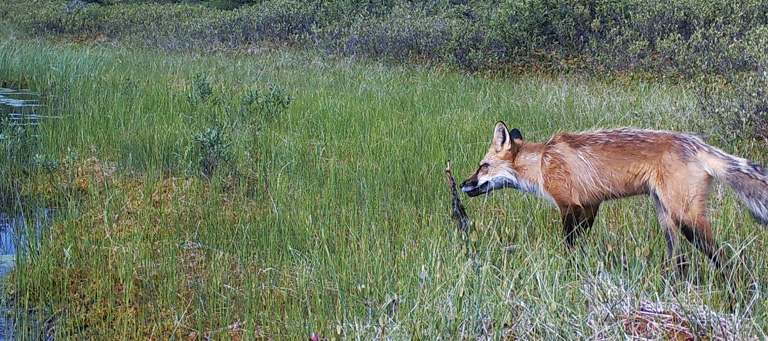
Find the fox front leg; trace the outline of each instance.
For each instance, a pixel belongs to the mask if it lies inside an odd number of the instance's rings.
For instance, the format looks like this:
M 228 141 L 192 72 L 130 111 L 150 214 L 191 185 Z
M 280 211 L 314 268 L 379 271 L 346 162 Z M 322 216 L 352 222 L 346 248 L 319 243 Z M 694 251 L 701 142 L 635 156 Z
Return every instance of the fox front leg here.
M 599 209 L 599 204 L 594 205 L 584 206 L 567 206 L 561 209 L 563 229 L 563 233 L 567 249 L 572 249 L 576 239 L 585 231 L 590 229 L 594 223 Z

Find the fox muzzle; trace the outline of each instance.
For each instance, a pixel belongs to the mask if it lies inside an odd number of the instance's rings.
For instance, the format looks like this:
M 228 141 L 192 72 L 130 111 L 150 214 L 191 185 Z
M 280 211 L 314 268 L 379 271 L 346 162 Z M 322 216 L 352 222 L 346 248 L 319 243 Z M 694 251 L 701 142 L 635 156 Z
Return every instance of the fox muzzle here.
M 468 179 L 463 182 L 460 185 L 461 190 L 466 193 L 470 197 L 475 197 L 481 194 L 483 194 L 489 191 L 489 182 L 485 182 L 482 184 L 478 184 L 478 181 L 475 179 Z

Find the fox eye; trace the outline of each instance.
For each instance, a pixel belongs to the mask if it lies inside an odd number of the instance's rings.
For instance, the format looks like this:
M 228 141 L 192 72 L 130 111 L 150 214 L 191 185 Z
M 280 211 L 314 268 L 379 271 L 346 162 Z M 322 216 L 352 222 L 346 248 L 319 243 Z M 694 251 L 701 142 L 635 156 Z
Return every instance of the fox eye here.
M 483 170 L 487 169 L 490 165 L 489 163 L 482 163 L 479 168 L 482 170 Z

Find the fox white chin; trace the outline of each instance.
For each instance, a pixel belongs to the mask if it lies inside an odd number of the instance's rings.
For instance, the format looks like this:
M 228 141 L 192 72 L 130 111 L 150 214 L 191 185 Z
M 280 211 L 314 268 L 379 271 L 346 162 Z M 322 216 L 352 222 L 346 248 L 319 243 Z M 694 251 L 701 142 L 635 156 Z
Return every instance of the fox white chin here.
M 521 180 L 516 177 L 512 177 L 505 174 L 505 175 L 493 177 L 489 180 L 481 180 L 474 184 L 465 182 L 461 184 L 461 190 L 470 197 L 475 197 L 479 195 L 487 193 L 494 190 L 505 188 L 512 188 L 524 193 L 528 193 L 548 197 L 537 185 L 524 180 Z

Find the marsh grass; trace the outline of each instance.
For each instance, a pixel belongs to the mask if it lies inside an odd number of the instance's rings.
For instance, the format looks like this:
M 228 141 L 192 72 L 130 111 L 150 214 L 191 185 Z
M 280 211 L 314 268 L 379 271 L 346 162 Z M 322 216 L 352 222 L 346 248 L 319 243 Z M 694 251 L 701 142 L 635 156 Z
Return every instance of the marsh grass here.
M 509 190 L 463 201 L 474 224 L 468 236 L 458 232 L 450 217 L 450 197 L 442 169 L 449 158 L 457 179 L 471 172 L 487 147 L 493 125 L 498 119 L 520 129 L 526 139 L 543 140 L 558 131 L 624 126 L 686 130 L 696 116 L 696 101 L 680 87 L 634 81 L 610 81 L 532 75 L 513 79 L 497 79 L 490 75 L 469 76 L 433 68 L 393 67 L 352 59 L 327 59 L 305 51 L 281 51 L 253 56 L 160 54 L 130 49 L 63 46 L 5 39 L 0 45 L 0 79 L 42 91 L 56 114 L 64 117 L 41 128 L 37 149 L 62 161 L 74 151 L 79 157 L 52 170 L 13 171 L 3 188 L 16 188 L 29 205 L 53 206 L 55 212 L 34 256 L 22 256 L 10 281 L 19 333 L 63 338 L 247 338 L 305 339 L 313 333 L 329 339 L 590 338 L 661 337 L 632 326 L 654 319 L 640 313 L 657 304 L 664 313 L 681 311 L 682 320 L 701 338 L 735 335 L 765 338 L 766 233 L 751 221 L 729 191 L 715 186 L 710 215 L 717 238 L 735 251 L 739 275 L 725 280 L 715 274 L 708 261 L 685 245 L 692 270 L 665 287 L 661 279 L 665 245 L 648 198 L 641 197 L 605 204 L 596 225 L 575 252 L 564 251 L 557 214 L 545 201 Z M 231 171 L 216 169 L 204 178 L 184 154 L 212 120 L 227 121 L 237 112 L 249 122 L 228 131 Z M 270 89 L 281 87 L 293 100 L 276 115 L 237 111 L 253 88 Z M 210 90 L 205 101 L 189 101 L 196 75 L 206 74 Z M 730 282 L 739 294 L 736 305 L 728 304 L 725 293 Z M 694 324 L 701 316 L 712 325 Z M 501 249 L 516 244 L 514 254 Z

